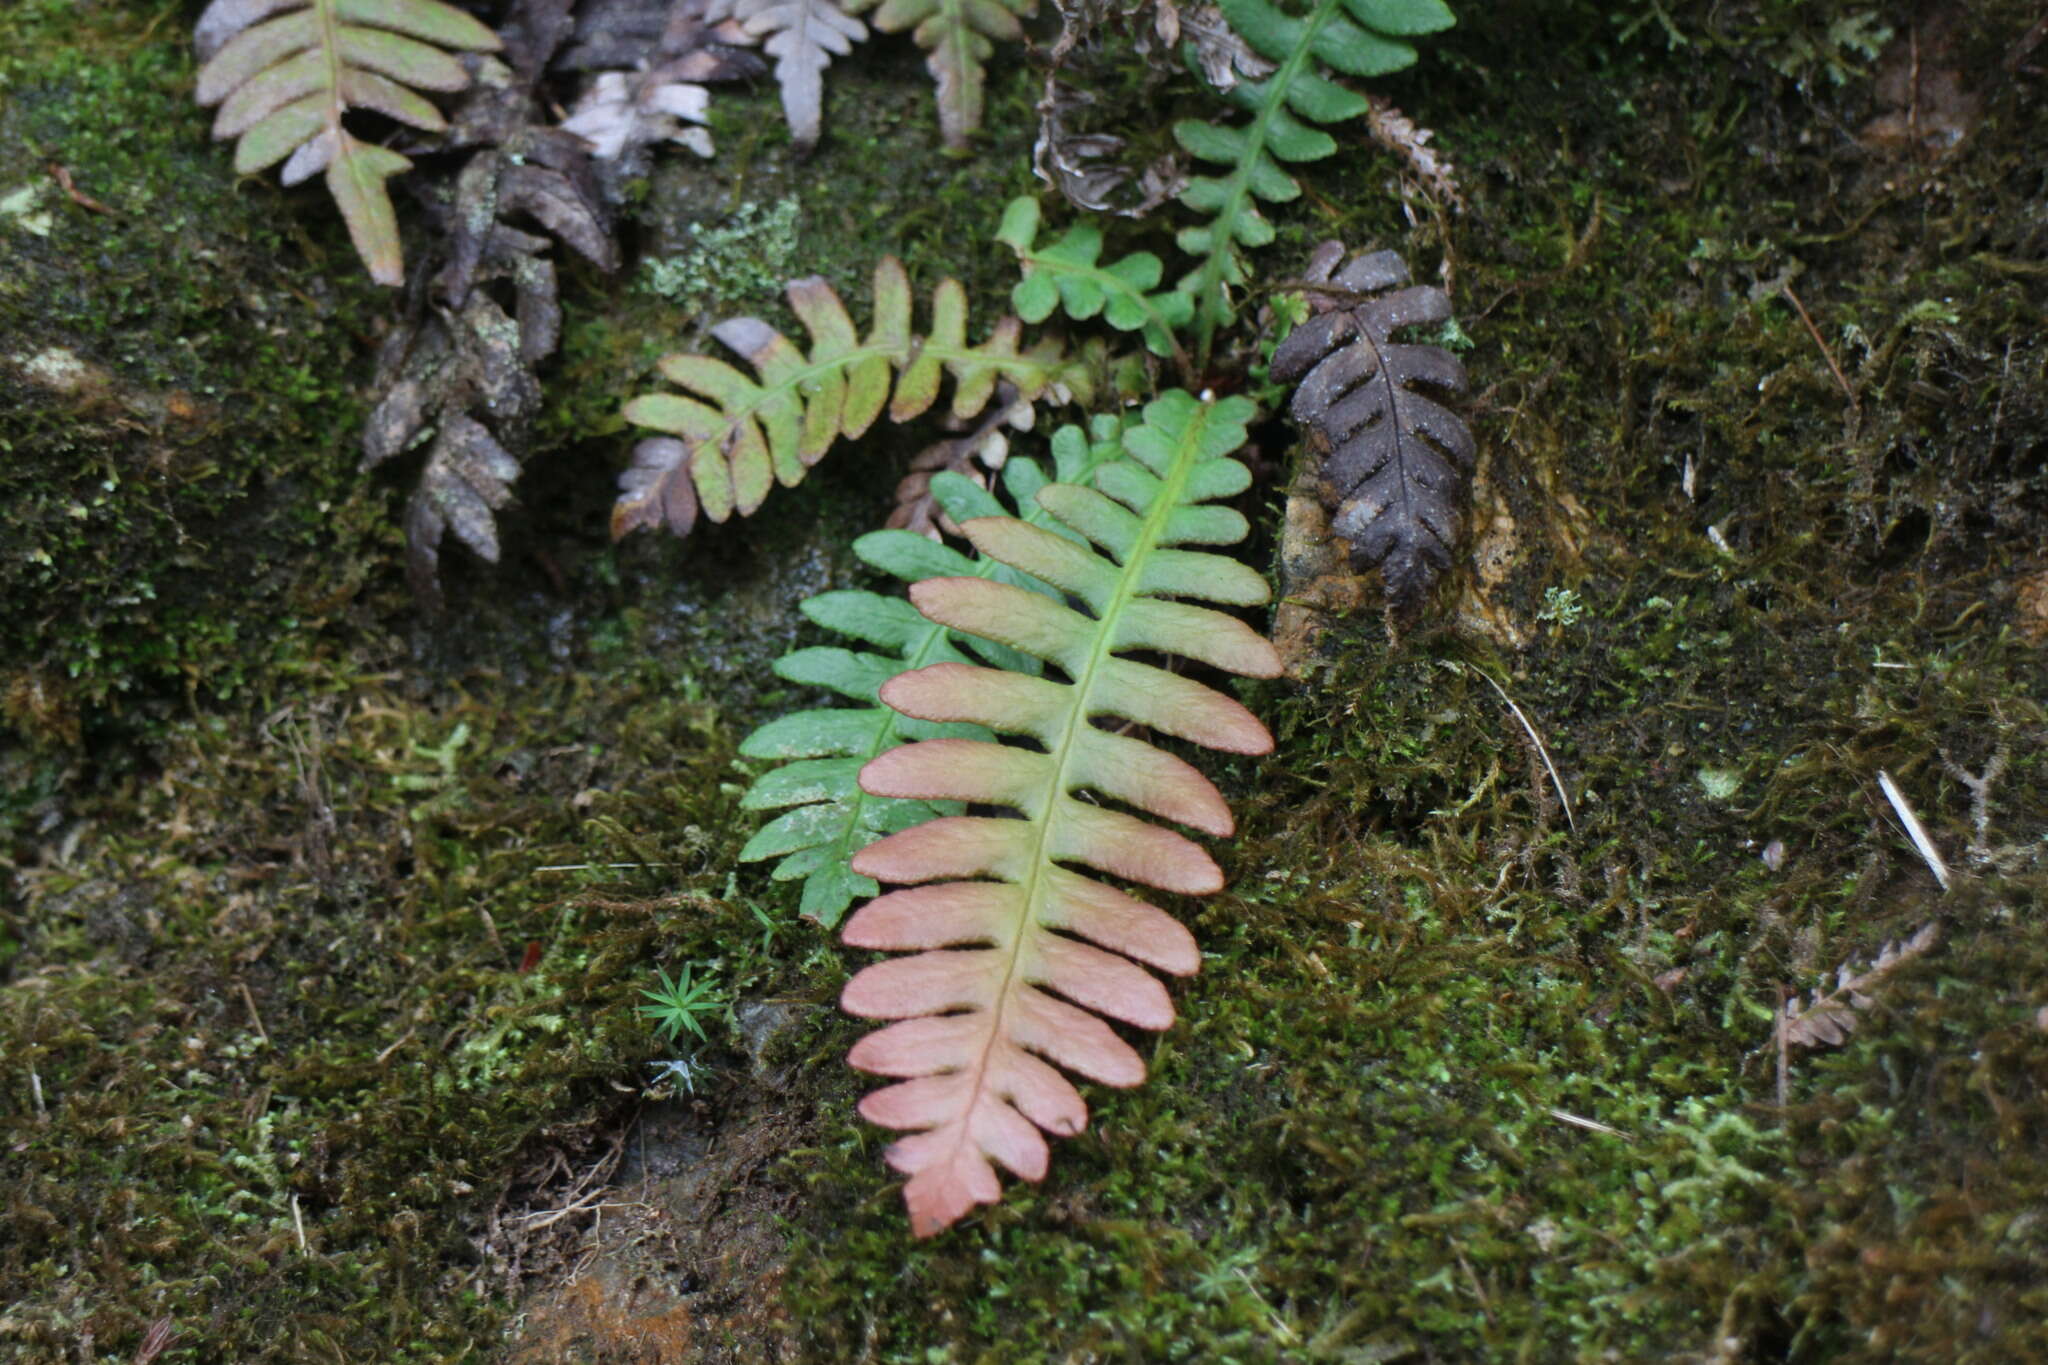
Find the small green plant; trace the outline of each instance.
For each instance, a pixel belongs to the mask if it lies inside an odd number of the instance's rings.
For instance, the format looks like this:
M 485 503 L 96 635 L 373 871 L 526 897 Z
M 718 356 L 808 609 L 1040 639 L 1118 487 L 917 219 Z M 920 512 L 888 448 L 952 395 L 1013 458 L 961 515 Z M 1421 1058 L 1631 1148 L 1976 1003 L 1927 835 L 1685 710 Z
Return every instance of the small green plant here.
M 663 969 L 657 968 L 658 989 L 643 989 L 642 993 L 651 1003 L 639 1006 L 638 1014 L 652 1023 L 665 1040 L 674 1043 L 685 1029 L 701 1041 L 708 1041 L 703 1020 L 723 1016 L 731 1003 L 722 996 L 716 978 L 693 979 L 693 964 L 684 963 L 674 980 Z

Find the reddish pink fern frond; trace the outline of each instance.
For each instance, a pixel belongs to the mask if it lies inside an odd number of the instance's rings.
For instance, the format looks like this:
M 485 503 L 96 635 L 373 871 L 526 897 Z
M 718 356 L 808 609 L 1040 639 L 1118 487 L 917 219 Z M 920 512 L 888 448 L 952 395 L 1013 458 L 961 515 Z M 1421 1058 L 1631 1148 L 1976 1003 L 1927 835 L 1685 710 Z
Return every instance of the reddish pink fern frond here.
M 1092 488 L 1056 484 L 1040 491 L 1040 504 L 1076 533 L 1073 539 L 1008 518 L 976 518 L 962 527 L 979 552 L 1063 590 L 1080 608 L 983 577 L 931 579 L 912 587 L 912 602 L 931 620 L 1045 660 L 1065 681 L 952 662 L 902 674 L 882 686 L 881 699 L 905 715 L 931 721 L 970 721 L 1039 746 L 940 738 L 896 748 L 865 765 L 859 783 L 872 795 L 961 801 L 1016 813 L 939 817 L 868 845 L 852 862 L 858 873 L 905 886 L 869 902 L 845 926 L 848 945 L 917 954 L 868 966 L 847 985 L 841 1005 L 855 1015 L 896 1021 L 855 1046 L 852 1065 L 900 1081 L 866 1097 L 860 1112 L 881 1126 L 913 1131 L 890 1148 L 917 1236 L 929 1236 L 1002 1193 L 996 1166 L 1033 1181 L 1045 1175 L 1049 1154 L 1043 1133 L 1072 1137 L 1087 1125 L 1087 1105 L 1060 1068 L 1113 1087 L 1140 1084 L 1144 1061 L 1101 1017 L 1156 1031 L 1175 1017 L 1166 989 L 1138 964 L 1185 976 L 1200 964 L 1193 936 L 1167 913 L 1078 868 L 1165 891 L 1204 895 L 1221 889 L 1224 875 L 1201 845 L 1141 814 L 1222 838 L 1235 828 L 1224 799 L 1192 765 L 1135 736 L 1101 728 L 1112 719 L 1231 753 L 1265 754 L 1273 740 L 1247 708 L 1207 686 L 1126 654 L 1177 653 L 1245 676 L 1276 677 L 1281 665 L 1269 644 L 1238 619 L 1190 600 L 1254 606 L 1267 598 L 1265 580 L 1234 560 L 1180 546 L 1236 543 L 1246 532 L 1243 517 L 1212 502 L 1243 490 L 1250 478 L 1232 453 L 1243 444 L 1250 402 L 1201 403 L 1178 391 L 1155 401 L 1124 439 L 1129 460 L 1097 471 Z

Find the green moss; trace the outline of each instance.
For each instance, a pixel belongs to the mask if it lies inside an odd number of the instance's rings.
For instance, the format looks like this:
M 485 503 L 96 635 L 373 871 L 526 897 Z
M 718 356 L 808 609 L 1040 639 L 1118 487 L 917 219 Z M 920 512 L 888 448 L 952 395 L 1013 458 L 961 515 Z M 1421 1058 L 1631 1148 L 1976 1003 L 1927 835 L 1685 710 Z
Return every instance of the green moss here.
M 176 7 L 25 4 L 0 17 L 0 192 L 33 194 L 35 213 L 0 218 L 10 268 L 0 280 L 0 396 L 0 597 L 33 608 L 8 612 L 0 636 L 12 686 L 38 688 L 72 718 L 128 691 L 229 694 L 259 675 L 291 623 L 347 596 L 362 574 L 345 566 L 387 513 L 357 490 L 350 439 L 362 413 L 349 376 L 363 354 L 368 293 L 343 269 L 331 280 L 301 279 L 309 241 L 291 242 L 275 191 L 238 191 L 225 158 L 206 141 L 206 117 L 190 103 L 191 64 L 183 46 L 158 34 Z M 10 706 L 10 718 L 37 731 L 38 708 Z M 74 201 L 52 178 L 60 166 L 79 195 Z M 251 611 L 244 594 L 252 583 L 265 606 Z
M 632 1187 L 663 1212 L 635 1283 L 687 1283 L 697 1358 L 992 1362 L 1724 1359 L 2004 1361 L 2042 1355 L 2048 946 L 2041 932 L 2048 698 L 2022 606 L 2048 531 L 2037 92 L 2018 77 L 1990 87 L 1969 141 L 1925 164 L 1856 141 L 1880 108 L 1851 3 L 1650 6 L 1634 28 L 1594 4 L 1506 6 L 1468 22 L 1387 90 L 1460 169 L 1472 212 L 1411 225 L 1372 155 L 1320 164 L 1255 265 L 1275 281 L 1322 236 L 1450 254 L 1504 569 L 1430 629 L 1393 641 L 1371 615 L 1337 626 L 1310 683 L 1254 689 L 1280 750 L 1221 769 L 1241 823 L 1223 896 L 1180 906 L 1209 954 L 1138 1091 L 1090 1093 L 1091 1130 L 1059 1146 L 1051 1175 L 934 1242 L 913 1244 L 843 1054 L 861 1028 L 826 1009 L 857 958 L 791 924 L 781 892 L 740 867 L 734 736 L 789 699 L 764 666 L 797 635 L 794 601 L 853 572 L 839 545 L 878 518 L 903 439 L 845 450 L 742 527 L 604 543 L 619 398 L 705 320 L 572 266 L 565 346 L 502 566 L 448 565 L 457 616 L 430 635 L 397 605 L 380 494 L 350 493 L 364 305 L 326 205 L 229 181 L 183 93 L 190 63 L 144 35 L 175 6 L 13 7 L 1 129 L 77 148 L 76 181 L 119 220 L 42 193 L 48 239 L 0 220 L 60 326 L 35 335 L 110 378 L 91 404 L 9 370 L 9 436 L 38 457 L 0 515 L 44 538 L 51 563 L 8 560 L 8 594 L 48 594 L 9 705 L 59 730 L 71 658 L 85 698 L 127 708 L 118 679 L 192 681 L 195 706 L 96 770 L 53 750 L 0 752 L 0 1152 L 6 1153 L 0 1340 L 28 1360 L 127 1359 L 154 1317 L 180 1325 L 168 1360 L 501 1359 L 525 1289 L 473 1246 L 592 1168 L 578 1146 L 626 1132 L 668 1049 L 634 1015 L 651 966 L 711 972 L 739 1004 L 799 1008 L 801 1024 L 760 1045 L 715 1030 L 692 1063 L 684 1177 Z M 1001 67 L 980 152 L 943 158 L 918 55 L 899 43 L 833 77 L 825 146 L 795 162 L 767 90 L 714 97 L 721 161 L 660 172 L 642 209 L 650 255 L 671 256 L 745 206 L 799 199 L 798 258 L 860 307 L 875 255 L 902 252 L 921 288 L 954 273 L 993 318 L 1015 274 L 988 239 L 1006 197 L 1026 189 L 1037 72 Z M 1888 980 L 1843 1048 L 1790 1052 L 1781 1106 L 1772 1011 L 1933 918 L 1944 943 Z M 1895 777 L 1963 878 L 1943 897 L 1874 786 Z M 1991 72 L 2032 17 L 2007 4 L 1962 40 L 1960 70 Z M 1570 788 L 1574 825 L 1482 670 L 1524 708 Z M 606 1249 L 567 1219 L 524 1267 L 539 1277 Z M 712 307 L 787 324 L 760 265 Z M 178 391 L 219 405 L 187 445 L 171 439 Z M 1852 408 L 1782 286 L 1791 284 L 1858 397 Z M 1978 831 L 1966 781 L 2008 755 Z M 185 242 L 219 252 L 235 272 L 173 270 Z M 1164 249 L 1171 209 L 1114 246 Z M 29 293 L 0 283 L 0 319 L 26 327 Z M 94 251 L 112 263 L 104 292 L 68 272 Z

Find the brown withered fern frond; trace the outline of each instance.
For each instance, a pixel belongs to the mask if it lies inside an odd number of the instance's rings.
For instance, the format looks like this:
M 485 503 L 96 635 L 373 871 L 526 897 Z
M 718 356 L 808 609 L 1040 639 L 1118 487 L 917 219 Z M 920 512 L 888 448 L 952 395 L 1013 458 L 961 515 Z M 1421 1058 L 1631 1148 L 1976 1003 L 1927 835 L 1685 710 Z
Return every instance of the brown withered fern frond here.
M 897 1021 L 860 1041 L 848 1058 L 858 1069 L 902 1079 L 864 1099 L 861 1114 L 886 1128 L 916 1130 L 890 1147 L 916 1235 L 929 1237 L 1002 1192 L 996 1165 L 1028 1180 L 1042 1178 L 1050 1156 L 1042 1131 L 1070 1137 L 1086 1127 L 1087 1105 L 1054 1064 L 1104 1084 L 1129 1088 L 1144 1080 L 1144 1062 L 1097 1014 L 1145 1029 L 1165 1029 L 1175 1016 L 1167 991 L 1137 963 L 1176 975 L 1194 972 L 1200 956 L 1191 935 L 1166 913 L 1094 874 L 1186 895 L 1221 890 L 1223 874 L 1203 847 L 1141 814 L 1223 838 L 1235 827 L 1221 795 L 1192 765 L 1135 735 L 1102 728 L 1113 719 L 1228 753 L 1268 753 L 1272 736 L 1244 706 L 1201 683 L 1129 654 L 1178 654 L 1239 675 L 1270 678 L 1280 670 L 1273 648 L 1241 621 L 1197 602 L 1250 606 L 1267 600 L 1264 578 L 1235 560 L 1182 546 L 1235 544 L 1248 530 L 1243 516 L 1212 501 L 1244 490 L 1251 476 L 1235 458 L 1254 406 L 1242 397 L 1206 403 L 1174 390 L 1147 406 L 1144 422 L 1122 436 L 1127 459 L 1096 470 L 1091 487 L 1052 483 L 1036 499 L 1072 536 L 1009 517 L 972 517 L 961 528 L 980 553 L 1053 586 L 1080 606 L 984 577 L 931 578 L 911 587 L 911 601 L 928 620 L 1045 661 L 1045 677 L 951 661 L 900 674 L 881 686 L 880 699 L 905 716 L 932 723 L 972 723 L 1036 746 L 943 737 L 892 748 L 864 766 L 859 785 L 874 796 L 959 801 L 1016 813 L 940 816 L 867 845 L 851 861 L 856 873 L 903 886 L 867 904 L 845 925 L 843 940 L 856 947 L 915 953 L 866 967 L 845 988 L 841 1005 L 854 1015 Z
M 1270 372 L 1275 381 L 1297 384 L 1289 412 L 1307 431 L 1320 460 L 1320 496 L 1333 512 L 1332 530 L 1350 544 L 1359 569 L 1380 568 L 1390 604 L 1399 615 L 1412 615 L 1438 577 L 1449 567 L 1461 537 L 1460 502 L 1477 450 L 1468 425 L 1437 397 L 1463 394 L 1467 386 L 1463 364 L 1442 346 L 1392 340 L 1403 329 L 1449 320 L 1450 299 L 1436 287 L 1411 285 L 1407 266 L 1387 250 L 1345 259 L 1342 243 L 1328 241 L 1317 248 L 1301 283 L 1313 315 L 1276 348 Z

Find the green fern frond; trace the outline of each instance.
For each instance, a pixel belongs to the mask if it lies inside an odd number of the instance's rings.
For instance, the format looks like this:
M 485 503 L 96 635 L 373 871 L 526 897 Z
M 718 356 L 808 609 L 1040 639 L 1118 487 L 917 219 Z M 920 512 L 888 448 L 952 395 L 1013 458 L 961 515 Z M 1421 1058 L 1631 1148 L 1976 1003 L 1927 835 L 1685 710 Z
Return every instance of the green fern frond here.
M 1175 124 L 1175 138 L 1191 156 L 1229 168 L 1219 176 L 1192 176 L 1178 201 L 1206 217 L 1206 224 L 1181 230 L 1177 244 L 1199 262 L 1178 287 L 1193 298 L 1197 358 L 1205 361 L 1216 330 L 1234 317 L 1230 292 L 1246 282 L 1241 250 L 1269 244 L 1275 231 L 1259 210 L 1259 202 L 1282 203 L 1298 197 L 1301 187 L 1281 165 L 1322 159 L 1335 152 L 1338 143 L 1320 127 L 1354 118 L 1370 108 L 1364 96 L 1324 74 L 1323 66 L 1350 77 L 1374 77 L 1410 66 L 1416 59 L 1416 48 L 1401 39 L 1447 29 L 1455 20 L 1443 0 L 1312 0 L 1302 15 L 1287 13 L 1269 0 L 1218 0 L 1233 29 L 1255 50 L 1278 65 L 1262 80 L 1241 79 L 1224 97 L 1251 114 L 1249 123 L 1229 126 L 1188 119 Z
M 924 580 L 911 588 L 911 600 L 930 621 L 1004 644 L 1056 667 L 1059 678 L 949 662 L 899 674 L 879 690 L 889 707 L 930 724 L 974 724 L 1033 743 L 938 737 L 883 751 L 859 773 L 861 788 L 883 798 L 964 802 L 985 812 L 933 818 L 868 845 L 852 859 L 855 872 L 904 886 L 863 906 L 842 934 L 848 945 L 910 954 L 865 967 L 845 988 L 841 1006 L 856 1016 L 896 1021 L 857 1043 L 848 1061 L 897 1082 L 866 1096 L 860 1112 L 873 1123 L 911 1132 L 889 1148 L 917 1236 L 934 1234 L 1001 1192 L 996 1165 L 1028 1180 L 1044 1176 L 1049 1153 L 1042 1131 L 1070 1137 L 1086 1127 L 1086 1104 L 1054 1064 L 1115 1087 L 1141 1083 L 1144 1060 L 1096 1015 L 1153 1030 L 1169 1026 L 1174 1009 L 1162 985 L 1137 964 L 1184 975 L 1200 965 L 1193 937 L 1167 914 L 1105 879 L 1196 895 L 1220 890 L 1224 875 L 1199 844 L 1155 820 L 1227 837 L 1234 821 L 1219 792 L 1190 764 L 1147 741 L 1145 730 L 1241 755 L 1269 752 L 1272 736 L 1238 701 L 1148 660 L 1177 653 L 1242 676 L 1275 677 L 1281 665 L 1270 644 L 1239 619 L 1201 604 L 1258 605 L 1268 598 L 1264 578 L 1238 562 L 1196 547 L 1236 543 L 1247 531 L 1244 517 L 1216 501 L 1244 491 L 1251 475 L 1236 458 L 1255 406 L 1242 397 L 1207 403 L 1175 390 L 1154 401 L 1121 440 L 1126 457 L 1099 468 L 1090 487 L 1054 483 L 1035 499 L 1070 535 L 1008 517 L 971 518 L 961 526 L 980 554 L 1056 587 L 1045 595 L 967 575 Z
M 933 724 L 903 716 L 878 701 L 879 688 L 897 674 L 939 662 L 971 663 L 955 633 L 925 618 L 902 598 L 846 589 L 813 596 L 800 608 L 811 621 L 887 653 L 821 646 L 797 650 L 777 661 L 773 670 L 787 681 L 836 691 L 857 704 L 797 712 L 760 726 L 742 742 L 740 753 L 749 758 L 791 760 L 758 778 L 742 799 L 744 809 L 782 812 L 755 834 L 739 855 L 748 862 L 779 858 L 775 880 L 803 880 L 799 913 L 828 929 L 835 928 L 851 903 L 880 889 L 873 880 L 850 871 L 850 858 L 878 838 L 943 814 L 960 814 L 959 803 L 872 796 L 856 785 L 859 769 L 879 754 L 904 742 L 938 737 L 990 738 L 981 726 Z M 932 577 L 970 576 L 1050 590 L 996 560 L 969 556 L 906 531 L 879 531 L 856 540 L 853 550 L 869 567 L 909 583 Z M 1063 428 L 1051 441 L 1056 477 L 1063 483 L 1087 485 L 1097 467 L 1121 454 L 1118 419 L 1097 417 L 1091 440 L 1076 427 Z M 936 475 L 932 489 L 955 522 L 1003 513 L 995 495 L 959 474 Z M 1004 465 L 1005 490 L 1035 525 L 1051 522 L 1035 500 L 1047 478 L 1034 460 L 1015 456 Z M 981 659 L 1027 672 L 1037 661 L 986 641 L 966 640 Z
M 362 108 L 430 133 L 446 129 L 445 117 L 418 91 L 451 92 L 465 88 L 470 77 L 448 50 L 488 52 L 501 49 L 499 37 L 473 17 L 439 0 L 213 0 L 196 23 L 195 42 L 203 62 L 196 94 L 201 106 L 220 105 L 212 136 L 236 139 L 235 170 L 248 175 L 284 160 L 282 181 L 292 186 L 322 171 L 359 255 L 377 283 L 397 286 L 405 276 L 397 224 L 386 181 L 413 164 L 396 151 L 356 139 L 343 124 L 349 112 Z
M 711 356 L 677 353 L 659 361 L 660 374 L 683 392 L 642 394 L 625 405 L 627 421 L 665 434 L 639 444 L 611 518 L 614 539 L 640 528 L 666 525 L 680 535 L 688 532 L 699 512 L 716 523 L 755 511 L 776 482 L 793 487 L 837 440 L 861 436 L 885 409 L 897 423 L 921 415 L 937 400 L 945 375 L 953 377 L 952 417 L 963 422 L 981 412 L 1004 380 L 1029 400 L 1057 387 L 1085 402 L 1091 391 L 1090 370 L 1050 341 L 1022 349 L 1020 322 L 1006 315 L 979 346 L 966 343 L 966 293 L 956 280 L 942 280 L 934 292 L 930 327 L 921 338 L 912 333 L 911 289 L 900 261 L 884 256 L 874 273 L 875 316 L 866 339 L 861 339 L 839 296 L 816 275 L 791 282 L 785 290 L 790 304 L 813 338 L 808 353 L 758 318 L 730 319 L 712 328 L 712 335 L 746 361 L 754 375 Z
M 1155 292 L 1164 271 L 1160 258 L 1149 252 L 1135 252 L 1109 264 L 1098 264 L 1102 246 L 1102 232 L 1091 224 L 1077 224 L 1049 246 L 1035 245 L 1042 212 L 1036 199 L 1024 195 L 1009 203 L 995 239 L 1015 250 L 1025 275 L 1012 292 L 1012 306 L 1024 322 L 1037 324 L 1063 305 L 1067 316 L 1082 322 L 1099 316 L 1119 332 L 1139 331 L 1152 354 L 1187 362 L 1174 333 L 1192 317 L 1192 298 L 1181 292 Z

